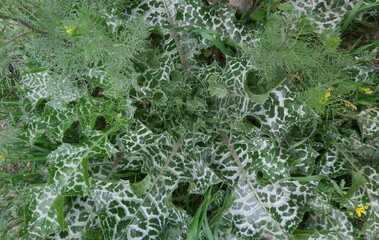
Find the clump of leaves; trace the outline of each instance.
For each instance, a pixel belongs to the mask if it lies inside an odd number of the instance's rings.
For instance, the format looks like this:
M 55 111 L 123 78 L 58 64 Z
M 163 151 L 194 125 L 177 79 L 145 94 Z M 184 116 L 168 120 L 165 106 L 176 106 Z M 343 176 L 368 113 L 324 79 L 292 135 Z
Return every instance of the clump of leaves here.
M 336 114 L 344 111 L 349 101 L 347 100 L 358 87 L 354 82 L 349 71 L 354 66 L 359 66 L 365 63 L 354 60 L 352 56 L 346 51 L 339 47 L 341 41 L 337 32 L 330 30 L 326 31 L 322 34 L 316 34 L 315 28 L 308 19 L 287 17 L 277 15 L 273 15 L 266 24 L 264 28 L 257 33 L 258 41 L 254 46 L 245 45 L 243 49 L 245 54 L 251 58 L 255 65 L 258 79 L 250 83 L 249 88 L 254 94 L 263 94 L 269 91 L 287 79 L 294 83 L 301 98 L 304 101 L 317 113 L 323 115 Z M 357 108 L 352 103 L 350 107 Z
M 17 198 L 22 204 L 9 205 L 15 218 L 4 218 L 6 229 L 16 225 L 15 237 L 42 239 L 206 239 L 228 238 L 249 239 L 285 239 L 301 237 L 305 239 L 354 239 L 362 236 L 372 240 L 379 234 L 378 217 L 378 168 L 371 164 L 378 160 L 378 110 L 374 108 L 358 113 L 360 96 L 374 94 L 374 90 L 365 80 L 376 75 L 367 70 L 371 64 L 352 57 L 339 47 L 340 41 L 338 30 L 328 31 L 331 19 L 338 22 L 351 5 L 341 1 L 323 3 L 317 7 L 290 1 L 283 7 L 275 0 L 275 8 L 283 12 L 266 13 L 267 21 L 256 25 L 236 19 L 236 10 L 224 2 L 211 5 L 203 1 L 105 1 L 68 1 L 49 4 L 37 1 L 21 2 L 17 5 L 4 4 L 13 17 L 0 10 L 0 19 L 29 33 L 15 39 L 10 35 L 3 35 L 2 55 L 10 57 L 2 58 L 3 87 L 0 109 L 12 135 L 1 149 L 15 161 L 26 162 L 28 167 L 17 176 L 1 175 L 11 190 L 17 189 Z M 320 11 L 325 6 L 335 18 L 326 18 Z M 17 155 L 11 152 L 23 148 Z

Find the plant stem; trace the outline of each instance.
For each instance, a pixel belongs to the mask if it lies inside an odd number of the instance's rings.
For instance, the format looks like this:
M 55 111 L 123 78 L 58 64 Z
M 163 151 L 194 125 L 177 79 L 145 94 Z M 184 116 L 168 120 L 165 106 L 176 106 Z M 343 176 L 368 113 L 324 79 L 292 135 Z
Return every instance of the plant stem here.
M 170 31 L 174 39 L 177 50 L 181 61 L 182 68 L 183 68 L 185 72 L 190 73 L 189 66 L 189 65 L 182 47 L 181 46 L 178 35 L 176 29 L 172 28 L 171 27 Z M 167 15 L 168 20 L 171 25 L 174 26 L 174 21 L 172 17 L 168 8 L 165 0 L 163 0 L 163 2 Z
M 47 32 L 46 32 L 35 27 L 29 23 L 23 20 L 16 18 L 11 17 L 0 13 L 0 18 L 3 19 L 7 19 L 12 20 L 19 23 L 24 26 L 39 34 L 43 35 L 47 35 L 49 33 Z
M 30 33 L 31 32 L 25 32 L 19 35 L 4 43 L 1 47 L 3 47 L 9 44 L 14 41 L 19 40 L 17 39 L 21 38 L 26 35 Z

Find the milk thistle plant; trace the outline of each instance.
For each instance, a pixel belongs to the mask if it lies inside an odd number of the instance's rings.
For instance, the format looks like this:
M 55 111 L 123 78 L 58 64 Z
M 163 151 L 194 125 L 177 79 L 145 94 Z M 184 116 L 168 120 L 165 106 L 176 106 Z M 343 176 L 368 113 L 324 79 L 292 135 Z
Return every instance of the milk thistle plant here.
M 225 1 L 180 0 L 76 1 L 5 0 L 0 5 L 0 118 L 1 187 L 0 239 L 294 239 L 379 239 L 379 109 L 375 41 L 366 36 L 374 36 L 375 9 L 379 4 L 371 0 L 343 1 L 248 1 L 248 12 Z M 361 30 L 360 23 L 370 27 Z

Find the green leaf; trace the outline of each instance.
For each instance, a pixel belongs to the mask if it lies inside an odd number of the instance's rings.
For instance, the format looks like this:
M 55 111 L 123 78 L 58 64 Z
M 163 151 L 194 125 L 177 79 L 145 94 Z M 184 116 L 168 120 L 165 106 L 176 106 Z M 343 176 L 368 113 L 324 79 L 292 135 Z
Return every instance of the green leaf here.
M 210 167 L 222 177 L 223 181 L 227 183 L 230 187 L 234 187 L 240 180 L 241 175 L 240 170 L 237 163 L 233 159 L 232 154 L 228 151 L 228 147 L 224 143 L 220 142 L 216 142 L 212 147 L 210 154 Z M 250 154 L 248 154 L 248 144 L 240 139 L 239 136 L 231 135 L 230 137 L 230 141 L 234 148 L 236 153 L 245 169 L 249 169 L 253 161 Z M 259 130 L 255 130 L 255 132 L 251 132 L 251 136 L 256 137 L 260 132 Z
M 205 198 L 201 205 L 199 207 L 191 221 L 191 226 L 188 235 L 188 239 L 191 240 L 199 239 L 200 228 L 201 228 L 202 223 L 206 217 L 205 213 L 206 213 L 210 200 L 211 194 L 210 196 L 210 191 L 209 189 L 206 193 Z
M 341 27 L 341 31 L 347 30 L 346 29 L 349 25 L 357 16 L 356 16 L 360 9 L 364 1 L 363 0 L 359 0 L 361 1 L 357 2 L 353 8 L 347 16 L 342 22 Z
M 262 105 L 260 105 L 255 108 L 256 112 L 256 116 L 260 119 L 264 129 L 274 136 L 278 142 L 282 142 L 282 139 L 288 134 L 289 134 L 292 127 L 300 128 L 304 128 L 309 120 L 315 118 L 315 114 L 309 111 L 306 106 L 297 103 L 297 98 L 290 84 L 280 86 L 275 89 L 273 89 L 268 100 Z
M 66 229 L 67 227 L 67 226 L 64 215 L 64 210 L 65 198 L 61 196 L 56 199 L 54 203 L 54 208 L 56 209 L 57 213 L 57 218 L 59 225 L 61 229 Z
M 77 101 L 75 108 L 75 114 L 77 117 L 80 123 L 80 127 L 83 133 L 86 134 L 90 134 L 94 127 L 96 119 L 100 115 L 98 112 L 98 107 L 93 104 L 92 99 L 88 98 L 82 98 Z
M 271 182 L 275 182 L 279 180 L 289 178 L 288 166 L 287 162 L 289 156 L 286 154 L 284 149 L 276 145 L 274 141 L 270 139 L 266 139 L 260 136 L 255 139 L 251 139 L 248 143 L 249 145 L 249 149 L 248 153 L 251 159 L 254 159 L 250 167 L 257 172 L 261 172 L 264 176 L 265 180 L 267 180 Z
M 294 8 L 292 7 L 294 6 L 287 2 L 285 2 L 280 4 L 276 7 L 279 9 L 279 10 L 288 12 L 293 10 Z
M 367 182 L 359 187 L 352 198 L 352 202 L 350 206 L 351 210 L 355 210 L 355 207 L 363 207 L 364 205 L 368 205 L 368 209 L 366 209 L 366 215 L 362 214 L 362 218 L 366 221 L 363 227 L 363 232 L 367 239 L 376 239 L 379 235 L 379 176 L 378 172 L 370 166 L 364 166 L 359 169 L 360 170 L 360 174 L 364 176 Z
M 379 135 L 379 110 L 374 110 L 367 112 L 361 112 L 358 119 L 358 123 L 360 127 L 360 129 L 362 133 L 362 138 L 366 139 L 366 138 L 370 139 L 375 138 Z
M 298 146 L 289 151 L 290 156 L 289 160 L 290 170 L 291 173 L 300 173 L 307 176 L 312 175 L 314 168 L 316 159 L 319 155 L 319 153 L 309 144 L 302 144 Z
M 288 2 L 293 5 L 293 13 L 300 17 L 301 16 L 313 16 L 312 21 L 317 27 L 318 32 L 322 32 L 329 29 L 333 29 L 338 28 L 342 21 L 346 13 L 352 10 L 358 1 L 343 0 L 339 1 L 306 1 L 308 2 L 292 0 Z
M 217 78 L 219 78 L 220 73 L 215 73 L 213 74 L 207 78 L 209 85 L 208 89 L 211 95 L 220 98 L 226 97 L 227 93 L 227 90 L 221 85 L 216 82 Z
M 267 93 L 267 96 L 252 96 L 246 85 L 247 78 L 249 71 L 253 69 L 253 63 L 247 59 L 242 59 L 228 58 L 225 68 L 220 71 L 220 69 L 211 65 L 206 71 L 208 72 L 207 81 L 221 89 L 228 92 L 223 98 L 217 99 L 211 109 L 211 112 L 218 116 L 222 122 L 238 121 L 248 115 L 257 117 L 260 121 L 263 129 L 274 136 L 278 142 L 283 140 L 289 132 L 290 128 L 294 126 L 301 127 L 316 115 L 308 111 L 306 107 L 297 103 L 296 95 L 292 90 L 293 86 L 289 85 L 279 85 Z M 263 102 L 257 102 L 257 97 Z M 219 76 L 217 79 L 215 76 Z
M 203 38 L 208 40 L 215 46 L 226 56 L 232 56 L 232 54 L 225 46 L 221 40 L 218 32 L 214 30 L 202 29 L 193 29 L 191 32 L 195 33 L 200 34 Z
M 255 21 L 262 21 L 265 17 L 265 12 L 266 14 L 265 10 L 261 8 L 262 9 L 255 10 L 255 8 L 250 16 L 251 19 Z
M 83 147 L 75 147 L 71 145 L 67 144 L 62 144 L 58 149 L 51 153 L 48 157 L 51 166 L 50 172 L 51 176 L 51 180 L 59 190 L 60 194 L 75 195 L 87 195 L 89 192 L 89 185 L 87 171 L 88 158 L 90 155 L 90 149 Z
M 150 176 L 148 174 L 143 180 L 136 183 L 134 183 L 130 184 L 131 188 L 136 196 L 141 197 L 145 195 L 147 195 L 146 194 L 150 188 L 150 187 L 152 180 Z
M 286 161 L 286 157 L 280 156 L 281 152 L 280 148 L 276 149 L 272 141 L 259 138 L 261 132 L 256 129 L 255 134 L 251 133 L 245 141 L 238 141 L 238 137 L 231 136 L 228 142 L 229 146 L 221 145 L 212 151 L 212 162 L 211 166 L 216 171 L 220 171 L 222 176 L 235 188 L 236 199 L 233 204 L 226 217 L 232 220 L 233 232 L 239 239 L 244 239 L 268 237 L 278 239 L 287 239 L 291 234 L 301 220 L 309 200 L 313 199 L 314 195 L 313 190 L 316 185 L 311 181 L 301 182 L 288 180 L 288 166 L 285 165 Z M 284 160 L 274 161 L 282 158 Z M 263 176 L 258 175 L 263 172 Z
M 169 158 L 171 152 L 176 144 L 173 138 L 166 133 L 158 135 L 154 134 L 141 123 L 137 122 L 135 126 L 135 130 L 130 132 L 130 134 L 123 137 L 123 141 L 126 151 L 131 153 L 140 155 L 144 160 L 144 164 L 143 169 L 153 177 L 157 175 L 165 173 L 160 171 L 166 171 L 172 168 L 182 169 L 183 172 L 174 171 L 175 174 L 168 171 L 167 174 L 174 174 L 170 179 L 175 179 L 173 183 L 175 183 L 181 179 L 188 181 L 195 181 L 196 188 L 200 187 L 204 192 L 208 185 L 218 181 L 216 176 L 206 166 L 203 161 L 207 155 L 207 148 L 198 146 L 195 146 L 195 143 L 204 141 L 210 137 L 202 134 L 188 134 L 183 137 L 184 145 L 175 151 L 176 155 L 172 156 L 175 160 Z M 197 177 L 204 177 L 209 178 L 207 183 L 205 184 L 206 181 L 200 180 Z M 163 162 L 170 160 L 166 166 Z M 167 159 L 161 158 L 166 155 Z M 201 187 L 200 185 L 205 185 Z
M 262 187 L 253 188 L 249 182 L 242 180 L 237 184 L 235 189 L 236 199 L 229 211 L 233 224 L 236 228 L 235 234 L 241 239 L 262 238 L 287 239 L 292 232 L 297 226 L 302 219 L 305 210 L 304 208 L 312 196 L 312 192 L 313 184 L 304 184 L 294 181 L 282 181 Z
M 106 156 L 114 153 L 115 150 L 107 139 L 106 135 L 100 134 L 95 134 L 92 139 L 80 146 L 73 146 L 69 144 L 63 144 L 57 149 L 48 155 L 48 159 L 50 164 L 50 179 L 46 186 L 31 188 L 30 192 L 32 200 L 27 209 L 28 214 L 30 217 L 27 222 L 30 234 L 41 237 L 45 237 L 59 230 L 63 230 L 63 223 L 62 202 L 65 196 L 82 196 L 89 195 L 90 191 L 90 186 L 87 169 L 88 159 L 91 156 L 96 154 Z
M 332 147 L 326 151 L 324 155 L 321 159 L 316 168 L 316 172 L 317 171 L 319 175 L 322 175 L 330 177 L 334 177 L 343 175 L 351 171 L 351 166 L 348 161 L 340 152 L 341 150 L 338 149 L 334 147 Z
M 226 122 L 238 120 L 247 115 L 252 115 L 254 111 L 254 107 L 256 104 L 250 99 L 248 94 L 245 89 L 244 83 L 248 73 L 251 70 L 252 66 L 251 62 L 247 59 L 228 58 L 226 65 L 223 69 L 212 65 L 204 69 L 208 74 L 207 82 L 211 81 L 211 86 L 217 86 L 217 88 L 222 89 L 224 97 L 215 100 L 215 104 L 211 107 L 210 111 L 220 118 L 222 122 Z
M 103 227 L 107 230 L 106 235 L 109 239 L 115 236 L 124 236 L 128 238 L 144 237 L 155 238 L 164 234 L 170 229 L 182 233 L 188 231 L 181 226 L 186 226 L 187 215 L 166 200 L 177 187 L 180 182 L 186 181 L 190 183 L 190 190 L 195 193 L 202 193 L 211 185 L 220 182 L 213 171 L 204 164 L 207 149 L 194 145 L 199 141 L 204 141 L 208 139 L 205 135 L 197 134 L 189 134 L 178 140 L 173 139 L 168 133 L 154 134 L 141 123 L 137 122 L 122 139 L 124 145 L 125 153 L 130 156 L 142 156 L 143 163 L 142 170 L 149 175 L 150 181 L 139 183 L 146 187 L 139 197 L 132 191 L 133 187 L 127 182 L 109 183 L 94 180 L 91 192 L 95 198 L 97 209 L 101 212 L 100 221 Z
M 313 230 L 317 231 L 311 235 L 310 239 L 347 239 L 354 240 L 353 227 L 348 218 L 347 214 L 337 209 L 334 209 L 329 212 L 325 214 L 316 213 L 312 213 L 309 219 L 305 223 L 306 229 Z
M 92 186 L 91 195 L 96 205 L 97 214 L 103 230 L 104 236 L 108 239 L 113 239 L 125 237 L 130 238 L 137 237 L 139 234 L 146 235 L 146 233 L 138 233 L 144 229 L 139 230 L 138 228 L 133 229 L 129 229 L 128 226 L 131 225 L 137 216 L 138 210 L 143 201 L 136 196 L 131 189 L 129 183 L 125 181 L 121 181 L 117 183 L 109 183 L 98 180 L 92 180 Z
M 248 42 L 252 39 L 246 26 L 243 25 L 238 22 L 235 17 L 235 10 L 229 6 L 225 4 L 206 6 L 200 1 L 184 1 L 188 4 L 184 5 L 179 5 L 179 11 L 182 11 L 179 20 L 181 21 L 177 24 L 182 27 L 187 27 L 191 29 L 195 28 L 216 31 L 220 34 L 222 41 L 228 38 L 232 39 L 235 43 Z
M 331 98 L 336 102 L 353 97 L 358 85 L 376 86 L 375 66 L 365 66 L 371 59 L 353 59 L 338 50 L 339 39 L 335 33 L 328 34 L 326 29 L 337 29 L 347 11 L 355 9 L 350 17 L 375 5 L 357 1 L 288 1 L 280 6 L 280 0 L 257 1 L 253 18 L 260 18 L 261 7 L 269 17 L 267 26 L 239 20 L 235 10 L 226 1 L 162 0 L 105 1 L 88 5 L 77 1 L 43 4 L 38 1 L 17 5 L 5 0 L 12 13 L 35 28 L 49 32 L 43 36 L 37 31 L 26 38 L 17 38 L 19 30 L 5 29 L 4 33 L 16 33 L 17 40 L 0 50 L 2 56 L 11 55 L 1 63 L 6 80 L 13 79 L 3 92 L 0 115 L 24 132 L 14 147 L 36 144 L 13 159 L 35 159 L 35 150 L 47 164 L 34 162 L 29 170 L 45 166 L 50 176 L 42 186 L 31 186 L 26 204 L 26 238 L 39 239 L 290 239 L 352 239 L 362 233 L 368 239 L 378 239 L 379 220 L 378 171 L 375 161 L 379 159 L 378 110 L 372 109 L 355 116 L 317 116 L 310 98 L 316 101 L 331 84 L 334 88 Z M 365 96 L 359 92 L 357 103 L 375 102 L 375 95 Z M 74 36 L 68 36 L 63 27 L 72 23 L 78 30 Z M 7 113 L 8 92 L 18 91 L 11 104 L 12 112 Z M 365 214 L 349 216 L 348 212 L 367 205 Z M 22 74 L 18 82 L 13 70 L 25 69 L 27 64 L 32 70 Z M 15 178 L 3 173 L 6 182 L 23 177 L 18 172 Z M 193 211 L 191 204 L 199 207 L 193 217 L 183 209 Z M 343 84 L 347 79 L 354 80 L 353 87 Z M 23 27 L 30 28 L 21 21 L 11 21 Z M 301 93 L 314 95 L 303 101 Z M 183 185 L 188 187 L 186 196 L 177 196 L 184 192 Z M 357 119 L 360 131 L 356 127 L 350 118 Z M 132 183 L 124 180 L 134 178 L 142 181 Z M 270 13 L 273 7 L 282 12 Z M 0 36 L 2 43 L 9 37 Z M 32 16 L 24 9 L 31 9 Z M 33 180 L 44 181 L 47 177 Z
M 76 197 L 72 201 L 65 217 L 65 221 L 67 224 L 68 228 L 64 230 L 57 232 L 53 235 L 49 235 L 48 239 L 60 239 L 58 240 L 64 239 L 68 240 L 73 239 L 81 239 L 85 238 L 86 234 L 90 232 L 95 229 L 100 229 L 100 225 L 98 217 L 96 213 L 95 204 L 90 197 L 83 197 L 85 198 Z
M 326 214 L 326 215 L 333 211 L 334 207 L 332 203 L 330 202 L 329 189 L 327 189 L 322 185 L 320 183 L 317 189 L 316 188 L 314 194 L 314 198 L 308 204 L 309 209 L 312 213 L 313 215 L 313 212 L 319 213 Z
M 45 71 L 43 72 L 33 73 L 29 73 L 22 76 L 21 83 L 23 87 L 27 90 L 27 96 L 34 107 L 44 99 L 48 100 L 48 104 L 55 108 L 60 109 L 64 109 L 65 105 L 70 102 L 74 101 L 78 99 L 80 95 L 78 88 L 73 85 L 71 81 L 60 76 Z
M 27 220 L 27 226 L 29 234 L 34 237 L 42 238 L 47 236 L 57 231 L 62 229 L 65 225 L 62 221 L 61 217 L 62 211 L 59 204 L 56 204 L 56 200 L 61 201 L 63 200 L 59 197 L 59 191 L 50 185 L 51 186 L 42 186 L 33 188 L 29 190 L 31 202 L 27 206 L 27 216 L 29 216 Z
M 92 184 L 93 188 L 91 194 L 94 198 L 99 218 L 101 224 L 107 239 L 122 238 L 133 239 L 139 237 L 153 239 L 162 234 L 163 230 L 174 223 L 185 225 L 186 215 L 176 209 L 167 207 L 164 197 L 158 189 L 164 186 L 156 185 L 156 181 L 152 184 L 152 188 L 143 198 L 138 198 L 132 191 L 128 182 L 124 181 L 120 181 L 116 183 L 109 183 L 97 180 L 93 180 Z M 185 229 L 180 230 L 185 232 Z M 173 225 L 173 227 L 179 225 Z
M 45 110 L 41 116 L 36 115 L 32 114 L 25 120 L 26 124 L 24 133 L 23 134 L 28 140 L 31 145 L 40 137 L 44 134 L 58 142 L 62 142 L 64 134 L 74 121 L 74 115 L 72 109 L 67 108 L 61 110 L 50 107 L 45 107 Z

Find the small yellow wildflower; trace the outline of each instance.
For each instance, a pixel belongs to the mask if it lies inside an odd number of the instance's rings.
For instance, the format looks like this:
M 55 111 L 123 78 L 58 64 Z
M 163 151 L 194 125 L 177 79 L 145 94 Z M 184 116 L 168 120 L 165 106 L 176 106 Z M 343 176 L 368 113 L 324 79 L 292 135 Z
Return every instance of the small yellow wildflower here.
M 0 154 L 0 159 L 5 158 L 5 156 Z
M 347 100 L 342 99 L 343 102 L 345 106 L 352 109 L 357 110 L 357 108 L 354 104 Z
M 78 27 L 76 26 L 64 26 L 64 28 L 66 32 L 67 33 L 71 36 L 73 36 L 77 33 Z
M 361 87 L 360 90 L 362 90 L 364 93 L 369 95 L 373 93 L 373 92 L 370 88 L 366 87 Z
M 320 101 L 321 101 L 322 104 L 326 104 L 328 102 L 331 95 L 331 93 L 332 89 L 330 87 L 325 93 L 323 97 L 322 97 Z
M 358 216 L 359 217 L 361 217 L 363 213 L 364 216 L 366 213 L 366 209 L 369 207 L 366 205 L 362 206 L 359 207 L 358 205 L 355 209 L 356 213 Z

